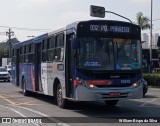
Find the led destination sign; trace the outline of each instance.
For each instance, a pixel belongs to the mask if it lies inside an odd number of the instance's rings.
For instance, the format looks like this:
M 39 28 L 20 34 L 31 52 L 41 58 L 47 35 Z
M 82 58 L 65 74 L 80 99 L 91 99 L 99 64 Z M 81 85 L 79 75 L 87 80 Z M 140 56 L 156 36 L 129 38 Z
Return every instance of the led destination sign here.
M 141 31 L 140 27 L 137 25 L 130 23 L 126 22 L 114 21 L 88 21 L 84 22 L 80 22 L 77 27 L 77 36 L 79 37 L 83 37 L 92 36 L 99 37 L 100 35 L 104 37 L 116 38 L 120 38 L 131 39 L 131 38 L 136 39 L 140 39 Z
M 90 31 L 91 31 L 95 32 L 93 31 L 98 32 L 112 32 L 125 33 L 129 33 L 130 31 L 130 27 L 120 26 L 114 26 L 100 25 L 90 25 Z

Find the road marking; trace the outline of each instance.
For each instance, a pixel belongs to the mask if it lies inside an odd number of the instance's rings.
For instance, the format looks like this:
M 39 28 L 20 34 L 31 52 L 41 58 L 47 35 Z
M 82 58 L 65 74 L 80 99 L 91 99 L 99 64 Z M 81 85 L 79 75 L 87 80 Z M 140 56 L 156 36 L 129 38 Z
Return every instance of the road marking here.
M 11 104 L 10 105 L 10 106 L 23 109 L 34 113 L 43 117 L 50 117 L 50 116 L 43 113 L 39 111 L 38 111 L 28 108 L 20 106 L 18 106 L 24 103 L 21 103 L 15 102 L 3 96 L 3 94 L 0 94 L 0 98 L 1 98 Z M 60 126 L 71 126 L 67 124 L 62 122 L 62 121 L 59 120 L 53 117 L 52 119 L 49 119 L 55 123 L 57 123 L 59 125 L 60 123 Z M 23 114 L 16 110 L 12 108 L 0 105 L 1 106 L 9 109 L 13 111 L 23 117 L 27 117 L 23 115 Z M 29 102 L 25 102 L 26 104 L 24 105 L 28 105 L 31 104 L 29 103 L 33 101 L 31 101 Z M 38 124 L 37 126 L 39 126 Z
M 50 116 L 39 111 L 38 111 L 25 107 L 20 106 L 10 105 L 17 108 L 20 108 L 31 112 L 35 113 L 44 117 L 50 117 Z
M 26 118 L 28 117 L 24 115 L 20 112 L 12 108 L 1 105 L 0 106 L 8 109 L 9 109 L 14 112 L 21 116 L 22 117 Z M 40 126 L 39 124 L 33 123 L 32 122 L 33 125 Z
M 157 98 L 153 99 L 142 104 L 139 106 L 141 107 L 146 105 L 157 100 Z
M 8 107 L 1 105 L 0 106 L 11 110 L 23 117 L 27 117 L 25 116 L 20 112 L 16 110 L 9 107 Z
M 1 94 L 0 97 L 1 98 L 11 104 L 16 104 L 16 102 L 14 102 L 5 97 Z
M 40 104 L 36 104 L 30 103 L 35 101 L 32 101 L 26 102 L 18 103 L 20 102 L 15 102 L 6 97 L 3 96 L 3 94 L 1 94 L 0 97 L 1 98 L 9 103 L 13 105 L 18 105 L 16 106 L 21 105 L 38 105 Z
M 18 106 L 25 105 L 31 106 L 34 105 L 41 105 L 39 104 L 38 104 L 31 103 L 35 101 L 30 101 L 28 102 L 18 103 L 14 104 Z
M 11 105 L 11 106 L 23 109 L 34 113 L 43 117 L 50 117 L 50 116 L 39 111 L 34 110 L 30 108 L 19 106 Z M 53 117 L 52 119 L 50 118 L 49 120 L 53 121 L 53 122 L 58 124 L 58 126 L 60 125 L 61 126 L 71 126 L 67 124 L 62 122 L 62 121 L 59 120 Z

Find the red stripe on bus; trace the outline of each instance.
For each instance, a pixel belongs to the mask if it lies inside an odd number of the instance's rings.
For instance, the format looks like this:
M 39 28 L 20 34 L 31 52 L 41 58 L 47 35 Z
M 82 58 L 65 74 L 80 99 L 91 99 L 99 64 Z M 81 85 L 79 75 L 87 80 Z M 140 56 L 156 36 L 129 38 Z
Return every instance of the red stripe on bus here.
M 107 85 L 111 84 L 111 81 L 109 80 L 85 80 L 88 84 L 97 85 Z M 79 86 L 77 85 L 81 85 L 81 83 L 79 81 L 75 80 L 74 81 L 74 85 Z
M 34 77 L 32 69 L 32 65 L 30 71 L 31 72 L 31 76 L 32 84 L 33 91 L 35 91 L 35 86 Z
M 81 85 L 81 83 L 79 81 L 75 80 L 74 81 L 74 85 L 79 86 L 77 85 Z
M 111 81 L 109 80 L 86 80 L 87 83 L 94 85 L 106 85 L 111 84 Z

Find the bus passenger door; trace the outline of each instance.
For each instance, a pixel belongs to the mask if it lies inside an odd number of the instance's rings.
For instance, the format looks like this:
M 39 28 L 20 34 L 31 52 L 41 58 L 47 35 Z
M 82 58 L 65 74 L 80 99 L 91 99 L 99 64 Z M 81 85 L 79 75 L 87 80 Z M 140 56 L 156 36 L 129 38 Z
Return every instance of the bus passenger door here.
M 34 69 L 35 81 L 35 91 L 42 91 L 41 82 L 41 43 L 37 43 L 39 44 L 35 44 L 35 55 L 34 59 L 35 58 L 34 63 L 34 67 L 35 71 Z
M 73 36 L 74 36 L 73 34 L 69 34 L 68 36 L 67 34 L 66 41 L 66 46 L 65 61 L 65 76 L 66 90 L 66 96 L 72 98 L 73 98 L 73 59 L 72 46 Z

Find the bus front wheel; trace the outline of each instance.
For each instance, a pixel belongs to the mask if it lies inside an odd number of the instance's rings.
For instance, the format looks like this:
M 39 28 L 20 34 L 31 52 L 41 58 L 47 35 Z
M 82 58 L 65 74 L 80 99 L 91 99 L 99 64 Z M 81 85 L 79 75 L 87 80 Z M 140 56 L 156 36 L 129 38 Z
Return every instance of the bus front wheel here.
M 57 105 L 61 108 L 66 108 L 67 106 L 67 102 L 69 102 L 65 99 L 63 97 L 61 84 L 58 84 L 56 92 L 56 101 Z

